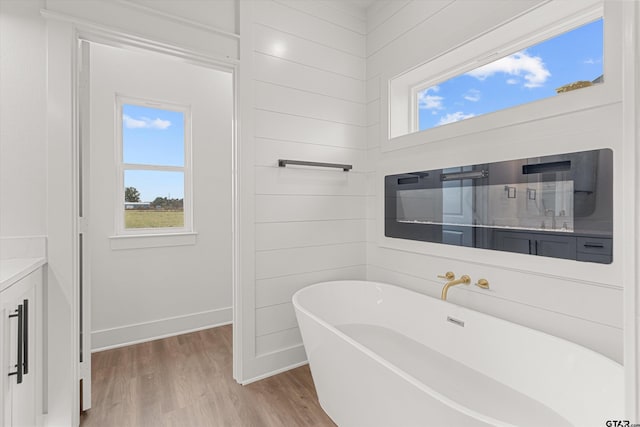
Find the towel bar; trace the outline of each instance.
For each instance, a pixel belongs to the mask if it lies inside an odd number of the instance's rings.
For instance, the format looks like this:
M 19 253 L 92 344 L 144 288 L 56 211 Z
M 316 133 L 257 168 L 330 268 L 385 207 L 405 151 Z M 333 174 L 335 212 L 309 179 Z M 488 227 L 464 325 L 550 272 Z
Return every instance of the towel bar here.
M 278 167 L 284 167 L 287 165 L 297 165 L 319 167 L 323 167 L 338 168 L 344 170 L 342 171 L 347 171 L 351 170 L 354 166 L 347 164 L 342 164 L 330 163 L 318 162 L 302 161 L 296 160 L 278 159 Z

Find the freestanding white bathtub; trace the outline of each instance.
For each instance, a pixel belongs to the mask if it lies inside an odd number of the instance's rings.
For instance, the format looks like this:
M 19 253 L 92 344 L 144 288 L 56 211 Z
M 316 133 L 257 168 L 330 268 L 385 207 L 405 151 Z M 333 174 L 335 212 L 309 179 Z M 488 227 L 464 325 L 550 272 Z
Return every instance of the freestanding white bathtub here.
M 622 419 L 624 398 L 623 370 L 621 365 L 595 352 L 562 339 L 392 285 L 360 281 L 336 281 L 312 285 L 297 292 L 292 298 L 320 402 L 327 414 L 341 427 L 478 426 L 529 426 L 536 427 L 575 426 L 603 426 L 609 419 Z

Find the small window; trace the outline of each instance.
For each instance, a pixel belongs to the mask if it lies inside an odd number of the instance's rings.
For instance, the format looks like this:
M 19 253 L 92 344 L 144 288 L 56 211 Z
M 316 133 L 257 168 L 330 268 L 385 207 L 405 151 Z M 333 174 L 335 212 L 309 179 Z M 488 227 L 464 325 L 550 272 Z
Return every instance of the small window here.
M 190 120 L 188 108 L 125 98 L 118 98 L 118 128 L 120 132 L 119 144 L 120 150 L 117 219 L 119 234 L 143 234 L 184 232 L 191 231 L 190 162 L 190 136 L 188 124 Z
M 413 103 L 415 107 L 414 131 L 421 131 L 546 98 L 563 95 L 563 93 L 595 85 L 604 81 L 603 70 L 603 18 L 569 31 L 436 84 L 422 85 L 413 88 Z

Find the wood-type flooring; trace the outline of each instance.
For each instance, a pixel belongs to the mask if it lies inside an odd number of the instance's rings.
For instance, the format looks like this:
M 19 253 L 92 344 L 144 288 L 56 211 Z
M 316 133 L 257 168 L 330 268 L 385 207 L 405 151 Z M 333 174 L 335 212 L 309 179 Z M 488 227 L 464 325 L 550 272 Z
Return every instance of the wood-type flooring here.
M 230 325 L 210 329 L 92 354 L 92 408 L 81 415 L 81 427 L 158 427 L 169 426 L 182 427 L 235 426 L 244 427 L 297 426 L 336 426 L 319 405 L 308 366 L 303 366 L 245 386 L 238 385 L 232 377 L 232 330 Z

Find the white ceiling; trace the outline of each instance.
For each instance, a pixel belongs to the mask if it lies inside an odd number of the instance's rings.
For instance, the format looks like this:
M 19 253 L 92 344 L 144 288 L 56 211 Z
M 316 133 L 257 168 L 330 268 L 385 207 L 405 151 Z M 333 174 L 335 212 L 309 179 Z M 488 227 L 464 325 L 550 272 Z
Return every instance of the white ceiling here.
M 358 7 L 363 10 L 365 10 L 375 2 L 377 0 L 348 0 L 352 3 Z
M 327 2 L 340 9 L 345 11 L 349 11 L 358 15 L 366 15 L 366 9 L 379 0 L 324 0 Z

